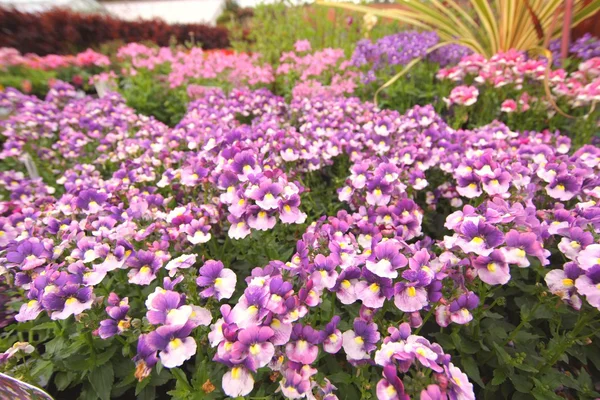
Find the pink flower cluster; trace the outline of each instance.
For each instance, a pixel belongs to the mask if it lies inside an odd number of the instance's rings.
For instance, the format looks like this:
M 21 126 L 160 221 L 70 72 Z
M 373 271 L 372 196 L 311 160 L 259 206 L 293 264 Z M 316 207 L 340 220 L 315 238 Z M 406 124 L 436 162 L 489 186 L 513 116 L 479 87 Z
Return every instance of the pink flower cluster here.
M 73 56 L 69 55 L 64 56 L 51 54 L 46 56 L 40 56 L 33 54 L 28 54 L 22 55 L 18 50 L 11 48 L 0 48 L 0 68 L 10 66 L 25 66 L 29 68 L 48 70 L 53 70 L 61 68 L 65 68 L 70 66 L 85 67 L 106 67 L 110 65 L 110 61 L 108 57 L 102 54 L 96 52 L 90 49 Z
M 532 85 L 541 91 L 545 77 L 547 63 L 545 59 L 529 59 L 522 51 L 510 50 L 504 53 L 498 53 L 488 60 L 478 54 L 467 55 L 455 66 L 440 69 L 436 75 L 438 79 L 443 80 L 447 79 L 458 83 L 462 82 L 469 77 L 473 77 L 476 84 L 481 85 L 485 84 L 495 88 L 500 88 L 506 86 L 521 90 Z M 577 71 L 569 73 L 563 69 L 552 69 L 549 74 L 549 80 L 552 92 L 558 97 L 565 97 L 572 107 L 588 106 L 600 98 L 600 58 L 596 57 L 580 63 Z M 512 112 L 517 109 L 515 100 L 507 98 L 502 107 L 504 112 Z M 523 105 L 527 103 L 520 98 L 518 102 L 522 105 L 521 111 L 525 111 Z M 464 86 L 458 86 L 455 90 L 465 91 Z

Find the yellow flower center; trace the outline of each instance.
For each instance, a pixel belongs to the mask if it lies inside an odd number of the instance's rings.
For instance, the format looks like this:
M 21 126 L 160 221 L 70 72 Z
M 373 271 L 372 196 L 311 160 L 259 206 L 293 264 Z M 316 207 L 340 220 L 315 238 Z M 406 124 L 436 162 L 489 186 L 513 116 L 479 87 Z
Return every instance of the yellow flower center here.
M 266 213 L 265 211 L 261 211 L 258 213 L 258 217 L 261 218 L 261 219 L 266 217 Z
M 261 351 L 261 346 L 258 344 L 252 344 L 254 345 L 250 346 L 250 352 L 252 355 L 256 355 L 260 353 Z
M 239 367 L 234 367 L 231 371 L 231 375 L 232 379 L 240 379 L 241 373 L 241 368 Z
M 65 305 L 70 306 L 78 302 L 77 298 L 71 297 L 66 300 Z
M 407 290 L 408 296 L 411 297 L 415 297 L 416 295 L 416 289 L 413 287 L 409 287 Z
M 493 272 L 497 271 L 496 270 L 496 264 L 494 263 L 488 263 L 487 267 L 488 271 Z
M 358 344 L 363 344 L 364 342 L 363 338 L 359 336 L 358 336 L 353 340 Z
M 369 288 L 372 291 L 370 292 L 377 293 L 379 290 L 379 285 L 376 283 L 374 283 L 370 285 Z
M 351 285 L 350 281 L 348 280 L 344 280 L 341 282 L 341 286 L 345 289 L 348 289 Z
M 476 236 L 478 237 L 474 237 L 471 241 L 473 243 L 479 245 L 484 243 L 484 239 L 480 237 Z
M 149 274 L 151 272 L 151 268 L 148 266 L 143 266 L 140 270 L 139 272 L 142 274 Z

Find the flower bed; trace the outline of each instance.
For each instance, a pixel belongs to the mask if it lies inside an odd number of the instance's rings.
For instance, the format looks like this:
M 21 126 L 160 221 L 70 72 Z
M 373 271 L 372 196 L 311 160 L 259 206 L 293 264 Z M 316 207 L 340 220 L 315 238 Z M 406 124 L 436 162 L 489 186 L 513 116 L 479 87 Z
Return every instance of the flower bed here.
M 484 89 L 497 94 L 487 77 L 505 76 L 511 85 L 537 84 L 543 62 L 533 62 L 514 52 L 487 61 L 472 54 L 437 75 L 472 79 L 483 86 L 458 86 L 446 95 L 451 108 L 441 116 L 432 105 L 414 106 L 402 113 L 342 94 L 361 93 L 360 74 L 338 50 L 311 51 L 306 42 L 299 42 L 294 52 L 283 55 L 278 69 L 262 63 L 257 55 L 170 51 L 129 44 L 119 52 L 121 70 L 95 76 L 96 81 L 122 80 L 130 84 L 143 75 L 180 89 L 185 84 L 192 100 L 172 128 L 131 108 L 120 94 L 109 91 L 101 97 L 86 95 L 64 82 L 55 82 L 43 100 L 9 88 L 0 93 L 2 143 L 0 177 L 0 297 L 8 303 L 0 316 L 0 370 L 48 389 L 58 397 L 107 398 L 214 398 L 245 396 L 257 398 L 389 399 L 553 398 L 597 398 L 600 275 L 598 234 L 600 149 L 592 144 L 576 147 L 569 136 L 546 129 L 517 130 L 497 121 L 471 129 L 452 127 L 458 106 L 469 115 Z M 594 58 L 571 73 L 571 80 L 597 79 Z

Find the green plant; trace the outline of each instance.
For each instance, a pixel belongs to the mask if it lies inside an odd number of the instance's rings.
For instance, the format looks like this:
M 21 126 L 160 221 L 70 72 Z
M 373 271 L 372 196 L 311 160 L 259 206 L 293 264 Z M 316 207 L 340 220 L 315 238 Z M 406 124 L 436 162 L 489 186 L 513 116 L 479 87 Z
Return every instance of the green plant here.
M 393 19 L 421 28 L 438 32 L 442 43 L 453 42 L 461 44 L 484 56 L 490 57 L 500 51 L 505 51 L 510 49 L 529 50 L 541 45 L 546 36 L 553 38 L 560 35 L 560 25 L 556 23 L 564 18 L 565 11 L 562 0 L 471 0 L 464 2 L 452 0 L 431 0 L 425 3 L 417 1 L 401 0 L 402 8 L 380 9 L 370 6 L 328 2 L 320 0 L 317 3 Z M 577 25 L 600 9 L 600 0 L 593 0 L 586 4 L 585 0 L 574 0 L 572 26 Z
M 184 86 L 173 89 L 169 87 L 166 77 L 155 72 L 144 69 L 139 69 L 136 75 L 125 78 L 122 83 L 120 91 L 123 96 L 126 100 L 127 104 L 139 112 L 145 115 L 153 116 L 158 120 L 170 126 L 176 125 L 181 119 L 186 111 L 187 104 L 189 100 Z
M 292 5 L 288 0 L 284 0 L 271 4 L 261 4 L 255 8 L 253 18 L 250 23 L 250 29 L 247 33 L 243 28 L 234 23 L 227 24 L 230 31 L 230 40 L 233 48 L 238 51 L 249 51 L 261 53 L 265 60 L 273 64 L 278 64 L 282 52 L 293 50 L 295 41 L 303 39 L 309 40 L 313 49 L 317 50 L 330 47 L 344 49 L 347 56 L 351 54 L 357 41 L 365 37 L 365 32 L 361 14 L 356 12 L 340 12 L 323 7 Z M 368 33 L 371 38 L 378 38 L 393 33 L 399 29 L 399 25 L 396 21 L 376 24 L 374 28 Z

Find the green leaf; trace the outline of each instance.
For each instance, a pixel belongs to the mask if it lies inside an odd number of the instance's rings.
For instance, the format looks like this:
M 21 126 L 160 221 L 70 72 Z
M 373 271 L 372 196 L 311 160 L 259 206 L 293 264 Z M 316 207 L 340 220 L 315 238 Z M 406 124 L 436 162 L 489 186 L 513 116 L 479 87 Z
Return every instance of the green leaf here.
M 186 374 L 180 369 L 178 368 L 172 368 L 170 371 L 175 378 L 176 378 L 178 382 L 180 382 L 189 390 L 193 389 L 192 388 L 188 381 Z
M 98 396 L 103 400 L 110 400 L 110 394 L 114 380 L 114 373 L 113 369 L 112 364 L 107 364 L 101 367 L 96 368 L 92 371 L 88 377 L 90 383 Z
M 516 342 L 524 342 L 534 340 L 541 338 L 541 336 L 539 335 L 532 334 L 528 332 L 521 330 L 516 334 L 514 338 Z
M 112 346 L 105 350 L 97 356 L 96 361 L 96 366 L 100 366 L 104 364 L 110 360 L 116 351 L 118 347 Z
M 154 400 L 156 396 L 156 390 L 154 386 L 146 386 L 137 396 L 137 400 Z
M 147 387 L 150 382 L 151 378 L 149 377 L 147 377 L 140 381 L 136 384 L 135 395 L 137 396 Z
M 531 372 L 535 373 L 539 371 L 534 367 L 532 365 L 526 364 L 518 364 L 514 366 L 516 367 L 516 368 L 527 372 Z
M 512 376 L 511 375 L 510 379 L 513 383 L 515 387 L 516 390 L 522 393 L 530 393 L 531 389 L 532 389 L 533 385 L 532 381 L 530 380 L 528 376 L 520 375 L 516 374 Z
M 485 387 L 485 385 L 481 379 L 479 369 L 476 362 L 472 357 L 468 357 L 461 358 L 462 365 L 464 370 L 471 380 L 475 381 L 481 388 Z
M 53 339 L 45 343 L 45 348 L 47 353 L 51 354 L 55 354 L 60 352 L 66 347 L 66 343 L 63 337 L 62 336 L 58 336 Z
M 496 343 L 493 343 L 493 346 L 496 351 L 497 356 L 498 354 L 499 361 L 500 361 L 504 364 L 508 364 L 510 363 L 512 359 L 510 355 L 501 347 Z
M 339 383 L 350 384 L 352 380 L 352 376 L 350 374 L 343 372 L 338 372 L 327 376 L 330 381 L 334 383 Z
M 492 385 L 497 386 L 503 383 L 507 378 L 507 374 L 505 370 L 501 368 L 499 368 L 494 370 L 493 374 L 493 378 L 491 382 Z
M 56 386 L 59 391 L 64 391 L 71 383 L 73 381 L 74 375 L 73 373 L 63 372 L 59 372 L 55 375 L 54 380 L 54 382 Z

